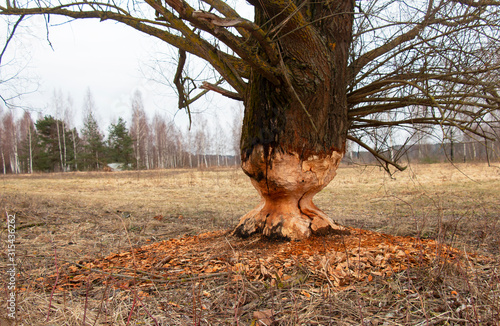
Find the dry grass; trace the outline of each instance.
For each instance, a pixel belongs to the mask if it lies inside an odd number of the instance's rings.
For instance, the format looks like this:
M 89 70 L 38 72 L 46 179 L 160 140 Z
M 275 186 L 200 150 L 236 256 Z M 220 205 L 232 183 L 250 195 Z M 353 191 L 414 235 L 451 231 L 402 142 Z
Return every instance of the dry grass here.
M 452 166 L 435 164 L 412 166 L 392 179 L 377 167 L 343 167 L 329 186 L 316 197 L 316 204 L 341 223 L 391 234 L 435 239 L 463 250 L 485 255 L 489 263 L 484 267 L 457 266 L 441 261 L 427 268 L 407 270 L 390 278 L 356 285 L 340 292 L 323 283 L 311 288 L 311 284 L 299 283 L 281 287 L 266 281 L 255 282 L 244 279 L 235 281 L 224 276 L 178 283 L 143 291 L 138 285 L 127 288 L 92 284 L 72 291 L 56 292 L 51 299 L 50 289 L 39 285 L 55 274 L 63 263 L 94 259 L 156 241 L 214 230 L 227 229 L 235 225 L 240 217 L 258 203 L 258 196 L 240 169 L 198 171 L 194 170 L 172 170 L 108 173 L 80 173 L 4 176 L 0 178 L 0 209 L 17 215 L 16 256 L 18 267 L 18 287 L 25 287 L 18 294 L 18 325 L 184 325 L 248 325 L 255 322 L 253 312 L 270 310 L 278 324 L 286 325 L 500 325 L 500 280 L 499 276 L 500 230 L 500 169 L 481 164 Z M 2 269 L 6 267 L 6 241 L 1 241 Z M 6 297 L 5 275 L 0 281 Z M 0 315 L 6 315 L 5 305 L 1 305 Z M 6 239 L 6 230 L 3 226 L 1 238 Z M 49 323 L 45 322 L 50 307 Z

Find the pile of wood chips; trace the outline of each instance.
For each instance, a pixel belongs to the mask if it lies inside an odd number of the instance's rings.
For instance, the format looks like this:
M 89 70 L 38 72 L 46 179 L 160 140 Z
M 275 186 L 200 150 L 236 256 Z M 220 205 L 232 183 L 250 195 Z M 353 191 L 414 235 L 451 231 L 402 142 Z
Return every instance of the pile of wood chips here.
M 114 286 L 127 287 L 133 284 L 147 286 L 199 280 L 215 277 L 225 277 L 234 280 L 264 281 L 289 283 L 298 282 L 313 282 L 318 285 L 327 283 L 331 286 L 342 289 L 356 282 L 365 281 L 369 282 L 378 277 L 385 278 L 410 267 L 435 266 L 435 262 L 461 264 L 464 253 L 435 241 L 408 237 L 393 236 L 360 229 L 350 228 L 348 234 L 337 235 L 315 236 L 303 241 L 293 242 L 271 240 L 261 236 L 256 236 L 245 239 L 234 237 L 227 231 L 208 232 L 199 235 L 163 241 L 142 246 L 129 251 L 113 254 L 105 258 L 63 265 L 58 276 L 57 289 L 62 290 L 84 286 L 90 282 L 94 284 L 105 284 L 112 281 Z M 57 275 L 52 275 L 50 284 L 54 284 Z M 474 260 L 472 256 L 467 257 Z

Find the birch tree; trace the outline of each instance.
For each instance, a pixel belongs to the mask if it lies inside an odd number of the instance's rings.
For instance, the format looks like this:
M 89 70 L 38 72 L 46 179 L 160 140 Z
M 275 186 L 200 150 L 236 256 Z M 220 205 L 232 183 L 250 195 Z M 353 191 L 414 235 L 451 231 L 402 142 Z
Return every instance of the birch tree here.
M 3 138 L 2 136 L 3 144 L 3 148 L 2 152 L 4 156 L 3 159 L 8 160 L 8 164 L 11 173 L 20 173 L 19 153 L 18 148 L 19 150 L 19 130 L 12 111 L 7 111 L 7 113 L 3 116 L 2 120 Z
M 19 123 L 20 133 L 20 138 L 22 146 L 23 155 L 25 166 L 25 171 L 30 174 L 33 173 L 33 158 L 34 148 L 36 141 L 35 129 L 34 124 L 29 111 L 25 111 L 22 118 Z
M 136 164 L 135 164 L 137 169 L 144 168 L 149 169 L 149 143 L 150 129 L 142 98 L 142 95 L 140 91 L 136 91 L 132 99 L 132 121 L 130 131 L 131 137 L 133 141 L 134 153 Z

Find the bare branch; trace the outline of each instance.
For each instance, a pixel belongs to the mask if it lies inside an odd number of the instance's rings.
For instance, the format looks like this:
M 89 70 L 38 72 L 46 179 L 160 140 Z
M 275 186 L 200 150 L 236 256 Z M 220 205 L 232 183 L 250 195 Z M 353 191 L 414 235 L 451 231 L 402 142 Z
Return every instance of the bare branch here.
M 125 24 L 132 27 L 137 30 L 158 38 L 178 48 L 195 55 L 209 62 L 228 82 L 234 88 L 239 92 L 243 93 L 246 86 L 237 75 L 235 76 L 235 69 L 228 66 L 232 63 L 228 59 L 229 55 L 223 54 L 212 45 L 193 32 L 180 20 L 175 17 L 164 8 L 162 10 L 162 14 L 170 19 L 168 21 L 172 27 L 180 31 L 184 36 L 178 36 L 154 26 L 157 22 L 135 17 L 128 14 L 124 14 L 110 11 L 98 10 L 85 11 L 81 10 L 75 11 L 62 8 L 71 6 L 69 5 L 54 7 L 20 8 L 4 8 L 0 7 L 0 15 L 40 15 L 51 14 L 60 15 L 77 19 L 98 18 L 102 20 L 111 19 Z M 88 5 L 88 2 L 71 4 Z M 120 12 L 127 12 L 123 9 L 116 9 Z M 115 9 L 114 5 L 107 7 Z
M 186 62 L 186 51 L 181 49 L 179 49 L 179 57 L 178 64 L 176 72 L 174 76 L 174 85 L 176 86 L 178 94 L 178 108 L 184 108 L 186 104 L 187 96 L 187 95 L 184 88 L 182 77 L 182 72 Z M 191 118 L 189 110 L 187 107 L 187 111 L 189 116 L 190 123 L 191 122 Z
M 222 1 L 218 0 L 202 0 L 206 3 L 213 7 L 227 18 L 236 19 L 241 18 L 239 14 L 231 7 L 226 3 Z M 246 29 L 240 27 L 236 27 L 241 36 L 245 38 L 245 39 L 249 39 L 250 35 Z
M 368 52 L 364 54 L 353 62 L 350 66 L 351 75 L 347 78 L 351 83 L 357 74 L 362 70 L 365 65 L 384 54 L 392 50 L 403 43 L 407 42 L 413 39 L 419 35 L 424 29 L 432 23 L 434 17 L 438 11 L 439 7 L 432 9 L 432 1 L 430 1 L 427 12 L 421 23 L 417 25 L 407 32 L 395 38 L 381 46 Z
M 495 6 L 500 6 L 500 2 L 499 1 L 491 0 L 481 0 L 477 1 L 469 0 L 451 0 L 454 2 L 460 3 L 468 6 L 475 7 Z
M 216 92 L 222 95 L 235 100 L 243 101 L 243 97 L 239 94 L 234 92 L 229 91 L 218 86 L 204 81 L 201 87 L 200 85 L 201 90 L 202 89 Z
M 394 166 L 396 168 L 401 171 L 403 171 L 407 168 L 402 166 L 382 155 L 368 145 L 363 142 L 359 139 L 351 135 L 347 135 L 347 139 L 352 141 L 356 143 L 367 150 L 369 152 L 375 157 L 386 163 L 386 170 L 388 170 L 388 168 L 387 164 Z
M 1 67 L 1 62 L 4 55 L 7 49 L 9 44 L 13 37 L 17 28 L 25 16 L 23 15 L 21 15 L 14 25 L 10 34 L 6 41 L 1 53 L 0 54 L 0 65 Z
M 211 34 L 228 46 L 232 50 L 275 85 L 279 85 L 280 81 L 278 77 L 280 75 L 280 71 L 267 63 L 264 59 L 252 52 L 252 49 L 234 35 L 229 32 L 225 29 L 221 29 L 218 25 L 214 25 L 213 22 L 222 22 L 222 18 L 214 19 L 213 17 L 209 20 L 207 17 L 211 15 L 200 11 L 196 11 L 185 2 L 178 0 L 166 0 L 166 2 L 176 10 L 182 18 L 188 21 L 198 28 Z M 271 57 L 274 54 L 269 49 Z M 257 35 L 262 34 L 257 32 L 256 30 Z M 239 90 L 236 86 L 235 89 Z
M 258 26 L 252 22 L 245 19 L 239 18 L 223 19 L 211 13 L 200 11 L 196 11 L 193 13 L 193 17 L 203 20 L 205 20 L 216 26 L 227 27 L 240 27 L 246 30 L 257 40 L 264 50 L 270 60 L 271 65 L 275 65 L 278 64 L 278 53 L 274 45 L 263 30 Z

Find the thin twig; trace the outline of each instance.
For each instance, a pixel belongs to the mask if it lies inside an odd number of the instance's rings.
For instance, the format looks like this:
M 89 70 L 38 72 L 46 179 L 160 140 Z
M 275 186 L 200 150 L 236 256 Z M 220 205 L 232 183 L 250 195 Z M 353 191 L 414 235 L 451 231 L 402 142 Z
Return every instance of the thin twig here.
M 6 41 L 2 51 L 0 54 L 0 67 L 1 65 L 2 58 L 5 53 L 7 49 L 8 45 L 12 39 L 18 26 L 21 22 L 25 16 L 23 15 L 22 14 L 14 25 L 11 33 Z
M 134 296 L 141 304 L 143 308 L 144 308 L 146 312 L 154 322 L 156 326 L 158 326 L 159 325 L 155 318 L 154 318 L 146 307 L 146 306 L 142 301 L 140 297 L 138 296 L 136 291 L 134 290 L 133 292 Z
M 134 298 L 127 321 L 126 325 L 130 325 L 129 324 L 131 320 L 132 315 L 135 308 L 136 302 L 136 296 L 134 296 Z

